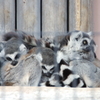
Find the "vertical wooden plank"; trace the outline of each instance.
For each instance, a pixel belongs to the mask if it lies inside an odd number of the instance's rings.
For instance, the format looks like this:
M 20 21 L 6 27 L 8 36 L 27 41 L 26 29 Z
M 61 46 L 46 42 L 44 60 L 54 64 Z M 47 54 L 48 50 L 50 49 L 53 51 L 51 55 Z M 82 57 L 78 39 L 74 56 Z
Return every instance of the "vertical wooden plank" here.
M 53 36 L 57 34 L 63 34 L 67 32 L 67 0 L 42 0 L 42 29 L 43 35 L 42 35 L 43 37 L 48 36 Z
M 0 0 L 0 34 L 4 33 L 5 29 L 4 24 L 5 26 L 4 19 L 4 0 Z
M 76 23 L 75 25 L 76 18 L 75 17 L 76 13 L 75 10 L 76 12 L 75 5 L 75 0 L 69 0 L 69 31 L 75 30 Z
M 40 0 L 17 0 L 17 29 L 20 30 L 27 32 L 28 34 L 32 34 L 33 35 L 37 38 L 40 38 Z
M 78 30 L 80 30 L 80 0 L 69 0 L 69 31 Z
M 93 22 L 92 17 L 92 0 L 76 0 L 72 1 L 74 0 L 69 0 L 69 29 L 70 31 L 75 30 L 88 31 L 92 30 L 92 26 Z
M 14 0 L 0 0 L 0 34 L 2 34 L 2 33 L 10 31 L 15 30 L 15 4 Z
M 93 2 L 92 1 L 94 0 L 81 0 L 80 4 L 81 8 L 80 12 L 81 10 L 80 15 L 81 13 L 80 17 L 81 23 L 80 21 L 81 25 L 80 23 L 80 29 L 83 31 L 92 31 L 93 25 L 92 27 L 93 23 L 93 19 L 92 18 L 93 14 L 92 16 L 93 11 L 92 8 L 93 8 L 92 4 Z

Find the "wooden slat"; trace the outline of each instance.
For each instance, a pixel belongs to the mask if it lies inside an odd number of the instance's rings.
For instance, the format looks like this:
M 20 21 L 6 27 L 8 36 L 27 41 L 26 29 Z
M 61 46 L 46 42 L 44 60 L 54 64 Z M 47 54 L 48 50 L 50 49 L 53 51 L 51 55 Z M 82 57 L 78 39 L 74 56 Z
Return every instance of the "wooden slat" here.
M 98 88 L 90 89 L 92 88 L 60 88 L 48 87 L 43 88 L 45 87 L 43 87 L 39 88 L 41 87 L 36 88 L 38 87 L 0 87 L 0 100 L 100 100 L 100 89 Z
M 92 31 L 93 29 L 92 30 L 93 26 L 92 27 L 93 23 L 93 19 L 92 18 L 93 14 L 92 16 L 93 10 L 92 8 L 94 7 L 92 6 L 93 0 L 80 0 L 81 11 L 80 9 L 81 12 L 79 13 L 81 14 L 80 17 L 81 23 L 80 21 L 81 25 L 80 23 L 80 29 L 83 31 Z
M 18 11 L 17 16 L 17 29 L 20 30 L 27 32 L 28 34 L 32 34 L 33 35 L 37 38 L 41 37 L 40 36 L 40 0 L 17 0 L 17 13 Z
M 42 34 L 43 38 L 45 36 L 51 36 L 49 35 L 53 36 L 57 34 L 64 34 L 62 33 L 67 32 L 67 0 L 42 0 L 42 28 L 43 36 Z
M 76 10 L 75 3 L 76 5 L 76 0 L 69 0 L 69 31 L 77 30 L 76 29 Z
M 80 8 L 81 10 L 80 5 L 80 0 L 76 0 L 72 1 L 74 0 L 69 0 L 69 31 L 78 30 L 80 30 Z
M 10 31 L 15 30 L 15 5 L 14 0 L 0 0 L 0 34 L 2 34 L 2 33 Z
M 92 17 L 92 0 L 76 0 L 72 1 L 74 0 L 69 0 L 69 29 L 70 31 L 75 30 L 87 31 L 91 31 L 92 29 L 93 22 Z

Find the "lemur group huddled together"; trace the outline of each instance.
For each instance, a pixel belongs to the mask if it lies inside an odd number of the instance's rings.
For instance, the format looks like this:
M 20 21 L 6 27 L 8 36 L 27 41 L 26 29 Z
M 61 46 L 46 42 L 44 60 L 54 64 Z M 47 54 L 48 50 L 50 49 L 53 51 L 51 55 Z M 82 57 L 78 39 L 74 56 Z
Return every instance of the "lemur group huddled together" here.
M 48 36 L 46 39 L 40 38 L 42 39 L 37 39 L 33 36 L 25 33 L 21 31 L 17 31 L 13 32 L 10 32 L 6 33 L 2 36 L 2 40 L 0 43 L 0 80 L 1 86 L 39 86 L 68 87 L 99 87 L 100 85 L 100 69 L 96 63 L 97 58 L 95 53 L 96 45 L 93 39 L 92 33 L 90 32 L 74 31 L 66 33 L 66 35 L 59 36 L 53 37 L 51 40 Z

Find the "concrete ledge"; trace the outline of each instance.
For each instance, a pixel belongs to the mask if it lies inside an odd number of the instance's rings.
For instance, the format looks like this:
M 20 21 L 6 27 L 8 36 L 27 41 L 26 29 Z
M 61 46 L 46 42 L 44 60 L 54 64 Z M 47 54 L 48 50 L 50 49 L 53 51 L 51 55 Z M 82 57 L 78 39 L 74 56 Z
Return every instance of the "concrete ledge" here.
M 100 88 L 91 88 L 93 89 L 89 88 L 62 88 L 60 87 L 61 88 L 56 87 L 58 88 L 54 87 L 56 88 L 52 87 L 0 87 L 0 100 L 100 100 Z

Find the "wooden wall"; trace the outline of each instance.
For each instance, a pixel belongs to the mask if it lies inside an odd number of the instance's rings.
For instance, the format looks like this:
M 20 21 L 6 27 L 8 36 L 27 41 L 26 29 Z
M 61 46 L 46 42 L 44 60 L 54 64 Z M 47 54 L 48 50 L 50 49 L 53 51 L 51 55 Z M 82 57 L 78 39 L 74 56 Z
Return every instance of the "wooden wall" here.
M 15 30 L 21 30 L 26 32 L 29 34 L 33 34 L 37 38 L 49 36 L 53 36 L 67 33 L 67 31 L 77 30 L 88 31 L 92 30 L 92 0 L 0 0 L 0 33 L 2 33 Z

